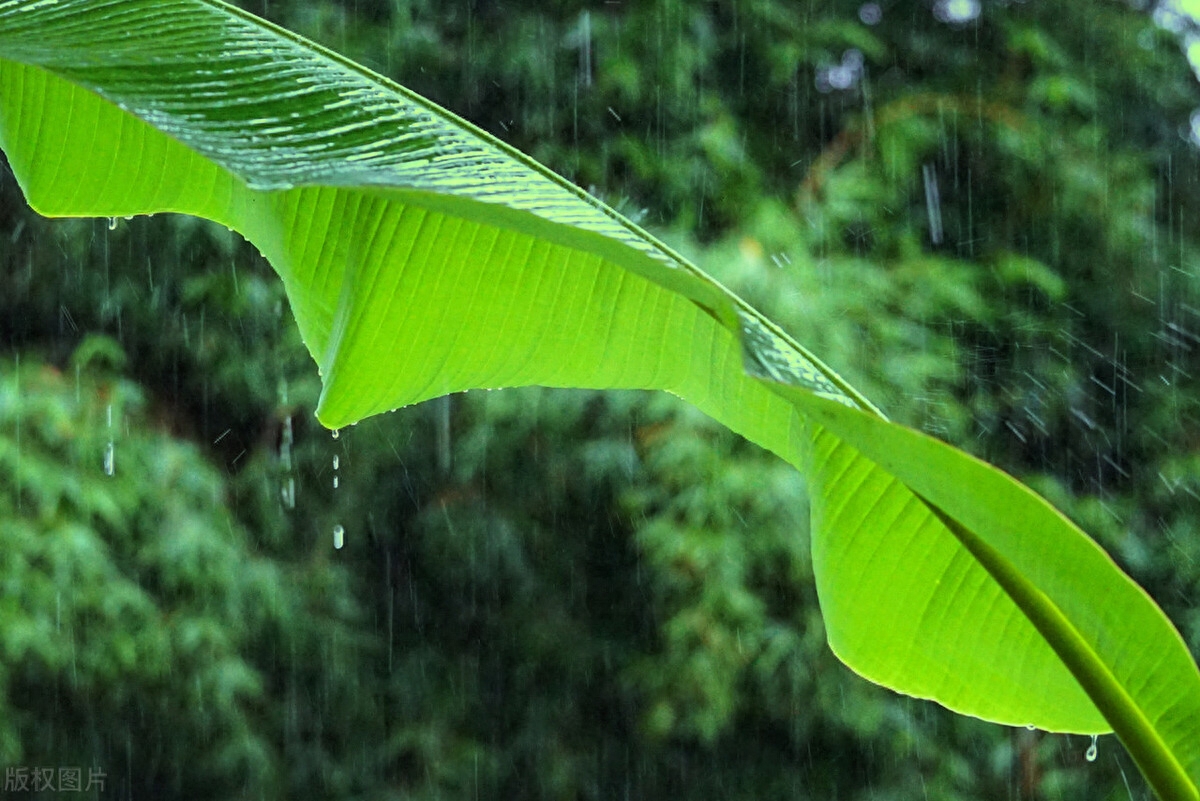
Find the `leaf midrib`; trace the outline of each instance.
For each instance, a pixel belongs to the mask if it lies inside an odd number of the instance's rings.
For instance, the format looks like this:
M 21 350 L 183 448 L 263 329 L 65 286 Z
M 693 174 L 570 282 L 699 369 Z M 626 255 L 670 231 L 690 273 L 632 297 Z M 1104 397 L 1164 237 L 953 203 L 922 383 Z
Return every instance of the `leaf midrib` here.
M 913 493 L 971 554 L 1021 610 L 1055 652 L 1111 724 L 1120 719 L 1140 736 L 1121 739 L 1158 795 L 1165 800 L 1199 798 L 1200 793 L 1183 766 L 1160 736 L 1141 708 L 1126 691 L 1108 665 L 1096 655 L 1080 631 L 1052 599 L 1025 580 L 1013 563 L 931 501 L 910 488 Z

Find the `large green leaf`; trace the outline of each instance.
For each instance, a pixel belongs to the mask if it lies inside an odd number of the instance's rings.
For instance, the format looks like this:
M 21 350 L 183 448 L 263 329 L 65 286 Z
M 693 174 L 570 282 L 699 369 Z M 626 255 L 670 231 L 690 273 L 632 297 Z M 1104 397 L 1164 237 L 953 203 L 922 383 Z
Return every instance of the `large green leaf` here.
M 1194 798 L 1200 769 L 1200 695 L 1196 694 L 1197 668 L 1178 634 L 1154 603 L 1094 542 L 1035 493 L 994 468 L 931 437 L 782 385 L 778 390 L 808 414 L 809 429 L 799 435 L 814 485 L 814 519 L 818 527 L 840 533 L 813 542 L 819 592 L 834 651 L 869 677 L 885 685 L 914 661 L 923 662 L 921 694 L 942 700 L 974 695 L 973 683 L 1018 688 L 1068 670 L 1118 733 L 1149 780 L 1163 798 Z M 964 642 L 963 628 L 983 624 L 1000 635 L 992 642 Z M 1020 640 L 1041 635 L 1061 662 L 1040 651 L 1023 651 Z M 983 717 L 1005 717 L 1009 707 L 999 702 Z M 881 530 L 869 517 L 883 517 L 892 524 Z M 1061 710 L 1066 722 L 1072 714 L 1073 700 Z
M 47 215 L 122 216 L 175 210 L 220 221 L 256 243 L 284 280 L 297 323 L 325 381 L 317 416 L 330 428 L 444 393 L 471 388 L 528 385 L 663 389 L 678 395 L 809 473 L 814 495 L 814 556 L 831 645 L 849 666 L 881 684 L 990 720 L 1086 734 L 1116 730 L 1163 798 L 1200 798 L 1200 674 L 1178 635 L 1157 607 L 1083 534 L 1005 475 L 888 421 L 842 379 L 744 303 L 627 220 L 525 157 L 441 109 L 357 65 L 236 9 L 208 0 L 0 0 L 0 143 L 32 206 Z

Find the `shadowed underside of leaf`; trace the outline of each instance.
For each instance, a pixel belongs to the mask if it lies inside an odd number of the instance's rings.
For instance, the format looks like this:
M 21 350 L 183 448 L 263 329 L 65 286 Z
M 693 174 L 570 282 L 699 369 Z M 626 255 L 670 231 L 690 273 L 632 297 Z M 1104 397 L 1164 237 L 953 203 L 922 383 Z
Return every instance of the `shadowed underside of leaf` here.
M 1035 498 L 1018 537 L 1004 520 L 980 513 L 1009 491 L 1031 494 L 997 471 L 970 460 L 979 476 L 966 480 L 961 455 L 944 445 L 910 451 L 912 433 L 890 423 L 833 372 L 725 289 L 619 215 L 530 160 L 419 97 L 323 49 L 220 3 L 203 0 L 0 1 L 0 142 L 32 206 L 50 216 L 120 216 L 176 210 L 230 225 L 257 245 L 284 281 L 302 336 L 323 374 L 319 418 L 332 428 L 441 394 L 471 388 L 528 385 L 664 389 L 685 398 L 728 426 L 809 472 L 814 496 L 814 556 L 831 645 L 850 666 L 879 683 L 990 720 L 1082 733 L 1118 730 L 1163 797 L 1194 798 L 1200 770 L 1195 731 L 1179 721 L 1200 720 L 1200 675 L 1165 616 L 1080 532 Z M 1025 591 L 1043 599 L 1064 624 L 1047 627 Z M 1088 680 L 1093 675 L 1116 682 L 1116 696 Z

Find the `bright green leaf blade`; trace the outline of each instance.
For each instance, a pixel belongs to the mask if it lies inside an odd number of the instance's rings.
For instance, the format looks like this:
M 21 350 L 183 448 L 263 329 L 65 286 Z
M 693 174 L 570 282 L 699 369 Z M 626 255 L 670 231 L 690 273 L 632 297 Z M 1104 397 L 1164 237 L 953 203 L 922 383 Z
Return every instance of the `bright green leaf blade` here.
M 259 246 L 283 278 L 305 342 L 323 371 L 325 386 L 318 415 L 330 426 L 344 425 L 376 412 L 461 388 L 526 385 L 664 388 L 687 399 L 735 430 L 799 465 L 804 423 L 775 387 L 743 372 L 807 388 L 824 397 L 872 409 L 853 389 L 746 305 L 623 218 L 534 163 L 440 109 L 342 58 L 219 3 L 196 0 L 0 1 L 0 142 L 33 206 L 46 214 L 115 216 L 171 210 L 197 214 L 236 228 Z M 952 672 L 974 680 L 968 692 L 946 679 L 945 643 L 922 641 L 920 625 L 905 644 L 913 658 L 892 661 L 883 683 L 982 716 L 1068 730 L 1099 730 L 1098 714 L 1023 615 L 996 616 L 993 604 L 968 604 L 954 621 L 961 629 Z M 956 538 L 945 553 L 987 597 L 1007 598 Z M 984 655 L 1002 650 L 1027 668 L 1020 682 L 988 670 L 972 675 Z M 961 595 L 935 580 L 906 590 L 947 611 Z M 831 475 L 816 495 L 858 504 L 870 495 Z M 841 645 L 858 622 L 825 593 L 831 611 L 830 640 Z M 934 576 L 915 553 L 893 552 L 897 575 Z M 831 532 L 821 531 L 817 549 L 836 546 Z M 865 470 L 875 483 L 888 479 L 879 467 Z M 985 520 L 977 535 L 992 536 Z
M 1000 471 L 929 436 L 788 387 L 778 387 L 813 423 L 806 441 L 814 483 L 814 562 L 832 646 L 850 666 L 888 687 L 904 683 L 911 691 L 988 718 L 1020 725 L 1040 714 L 1053 721 L 1051 728 L 1088 733 L 1114 729 L 1162 799 L 1195 799 L 1200 787 L 1200 672 L 1175 628 L 1144 591 L 1119 570 L 1099 546 L 1036 494 Z M 1059 682 L 1068 669 L 1082 687 L 1054 698 L 1035 689 L 1043 681 Z M 1018 701 L 992 704 L 987 690 L 1011 686 Z M 1022 707 L 1017 689 L 1024 685 L 1040 703 Z M 1080 726 L 1093 702 L 1108 722 L 1093 714 L 1091 725 Z
M 373 73 L 224 4 L 199 0 L 74 1 L 0 3 L 0 140 L 32 205 L 47 215 L 125 215 L 179 210 L 224 222 L 256 242 L 284 279 L 306 345 L 322 369 L 325 385 L 318 414 L 331 428 L 439 394 L 473 387 L 527 385 L 663 388 L 705 404 L 738 401 L 753 410 L 733 427 L 749 433 L 773 399 L 739 370 L 742 327 L 753 331 L 754 358 L 774 367 L 779 378 L 871 407 L 824 365 L 779 334 L 753 310 L 623 218 L 515 151 Z M 507 314 L 493 290 L 508 278 L 523 298 L 536 286 L 532 315 Z M 603 300 L 619 285 L 619 302 L 609 313 L 575 314 Z M 570 354 L 556 347 L 567 341 L 584 343 Z M 498 347 L 506 354 L 502 364 L 486 358 Z M 626 341 L 604 341 L 618 331 Z

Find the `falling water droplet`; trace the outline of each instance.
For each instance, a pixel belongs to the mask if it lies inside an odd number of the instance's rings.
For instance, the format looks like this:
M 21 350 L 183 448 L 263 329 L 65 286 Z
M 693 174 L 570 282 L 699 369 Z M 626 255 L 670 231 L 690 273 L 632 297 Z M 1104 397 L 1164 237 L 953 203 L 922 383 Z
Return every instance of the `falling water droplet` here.
M 103 468 L 106 475 L 113 476 L 115 472 L 115 444 L 112 435 L 112 405 L 108 404 L 106 408 L 106 425 L 109 432 L 109 438 L 105 448 L 103 463 Z
M 295 484 L 294 477 L 290 474 L 293 467 L 292 453 L 294 442 L 294 434 L 292 418 L 289 414 L 284 421 L 280 445 L 280 462 L 285 475 L 281 489 L 282 502 L 287 509 L 295 509 Z M 283 393 L 286 398 L 286 388 Z
M 345 532 L 344 528 L 340 523 L 334 526 L 333 531 L 334 545 L 335 549 L 341 549 L 344 544 L 344 536 Z
M 332 466 L 335 471 L 339 469 L 339 456 L 335 454 L 332 459 Z
M 1091 744 L 1085 754 L 1085 759 L 1089 762 L 1093 762 L 1096 760 L 1098 751 L 1097 746 L 1098 735 L 1091 735 Z

